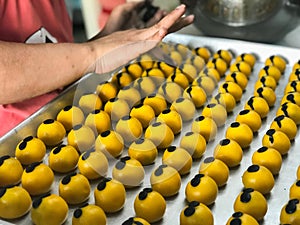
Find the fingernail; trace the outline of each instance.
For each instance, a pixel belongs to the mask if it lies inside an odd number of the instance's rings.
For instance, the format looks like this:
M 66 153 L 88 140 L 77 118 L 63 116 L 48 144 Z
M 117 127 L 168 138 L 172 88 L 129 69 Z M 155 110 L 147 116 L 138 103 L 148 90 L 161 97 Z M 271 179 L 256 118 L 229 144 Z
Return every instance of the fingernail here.
M 178 6 L 177 5 L 176 10 L 183 8 L 185 8 L 185 6 L 186 5 L 182 4 Z

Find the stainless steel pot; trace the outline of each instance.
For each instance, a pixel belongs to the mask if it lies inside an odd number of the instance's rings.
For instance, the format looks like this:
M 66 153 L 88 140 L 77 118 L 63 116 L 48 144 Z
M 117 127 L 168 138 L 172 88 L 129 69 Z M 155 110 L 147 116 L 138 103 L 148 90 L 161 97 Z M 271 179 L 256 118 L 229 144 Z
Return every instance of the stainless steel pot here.
M 231 38 L 263 42 L 276 42 L 283 38 L 283 36 L 298 25 L 300 4 L 300 0 L 181 0 L 181 2 L 187 5 L 187 11 L 195 15 L 195 26 L 199 28 L 204 34 L 214 36 Z

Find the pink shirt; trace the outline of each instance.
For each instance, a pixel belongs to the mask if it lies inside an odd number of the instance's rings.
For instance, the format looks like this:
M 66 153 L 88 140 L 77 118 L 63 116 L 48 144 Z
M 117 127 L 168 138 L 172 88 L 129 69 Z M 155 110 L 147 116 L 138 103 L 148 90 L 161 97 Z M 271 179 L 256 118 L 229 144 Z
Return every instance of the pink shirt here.
M 64 0 L 0 0 L 0 40 L 4 41 L 30 43 L 69 42 L 73 42 L 72 24 L 67 11 Z M 48 94 L 36 97 L 35 98 L 18 103 L 5 105 L 0 105 L 0 137 L 10 130 L 55 97 L 59 92 L 53 92 Z

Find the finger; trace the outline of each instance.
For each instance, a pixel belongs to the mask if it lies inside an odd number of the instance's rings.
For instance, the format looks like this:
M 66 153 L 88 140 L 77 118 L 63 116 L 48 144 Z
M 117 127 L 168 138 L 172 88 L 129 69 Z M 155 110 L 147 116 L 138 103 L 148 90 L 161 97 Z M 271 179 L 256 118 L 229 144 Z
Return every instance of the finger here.
M 161 20 L 166 14 L 167 13 L 163 10 L 158 10 L 152 18 L 146 23 L 146 27 L 148 27 L 152 26 Z
M 184 17 L 179 20 L 170 28 L 169 27 L 168 33 L 176 32 L 177 31 L 183 28 L 184 27 L 189 25 L 193 23 L 194 19 L 194 15 L 190 15 L 186 17 Z

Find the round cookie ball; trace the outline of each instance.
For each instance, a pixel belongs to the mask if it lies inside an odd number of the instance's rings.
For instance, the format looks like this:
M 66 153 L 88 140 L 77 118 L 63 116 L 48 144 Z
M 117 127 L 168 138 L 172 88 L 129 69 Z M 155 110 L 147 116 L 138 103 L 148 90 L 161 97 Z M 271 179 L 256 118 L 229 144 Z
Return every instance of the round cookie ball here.
M 23 188 L 28 191 L 29 194 L 33 196 L 40 195 L 48 192 L 51 188 L 54 181 L 54 174 L 50 167 L 40 162 L 36 162 L 38 163 L 33 163 L 28 166 L 24 171 L 22 175 L 21 183 Z
M 265 75 L 265 76 L 260 77 L 259 80 L 257 80 L 255 84 L 254 89 L 257 89 L 261 87 L 268 87 L 275 91 L 276 87 L 277 87 L 277 83 L 274 77 Z
M 196 108 L 198 108 L 202 107 L 205 103 L 207 99 L 206 93 L 205 92 L 203 88 L 197 85 L 191 85 L 185 89 L 183 95 L 184 98 L 188 98 L 191 99 L 194 104 Z
M 123 207 L 125 203 L 126 197 L 126 193 L 124 185 L 118 181 L 110 178 L 102 178 L 100 182 L 98 184 L 94 191 L 95 204 L 102 208 L 106 213 L 113 213 L 121 210 Z
M 177 99 L 173 102 L 170 107 L 170 110 L 174 110 L 179 113 L 181 117 L 183 122 L 189 121 L 192 120 L 196 111 L 196 109 L 194 103 L 188 98 L 181 97 Z
M 85 120 L 85 125 L 90 127 L 94 132 L 95 134 L 99 134 L 111 128 L 111 120 L 109 114 L 103 110 L 98 109 L 88 114 L 88 115 Z
M 215 122 L 212 118 L 203 116 L 198 116 L 192 123 L 192 127 L 191 129 L 193 132 L 201 134 L 205 139 L 208 142 L 214 140 L 216 136 L 217 130 L 217 126 Z
M 190 202 L 180 213 L 180 224 L 191 225 L 212 225 L 214 224 L 214 220 L 213 215 L 210 209 L 204 204 L 194 201 L 192 202 Z
M 34 136 L 28 136 L 18 143 L 18 144 L 15 150 L 15 155 L 18 160 L 24 165 L 28 165 L 32 163 L 42 161 L 46 153 L 46 147 L 44 143 L 41 139 L 33 137 Z
M 73 146 L 69 145 L 60 145 L 60 146 L 53 148 L 50 153 L 48 159 L 48 164 L 51 169 L 56 172 L 63 173 L 71 172 L 73 170 L 77 167 L 77 165 L 79 158 L 79 154 L 78 152 Z
M 51 119 L 46 119 L 48 120 L 44 120 L 43 123 L 38 126 L 37 133 L 37 138 L 38 138 L 44 142 L 47 146 L 54 146 L 62 142 L 62 141 L 66 134 L 66 131 L 63 125 L 59 122 L 55 120 Z
M 296 176 L 298 181 L 300 178 L 300 164 L 297 169 Z
M 141 137 L 141 136 L 143 132 L 143 128 L 141 123 L 137 118 L 129 116 L 123 116 L 117 123 L 115 129 L 115 131 L 121 135 L 125 143 L 129 144 Z
M 221 77 L 223 77 L 228 68 L 227 62 L 224 59 L 220 58 L 213 58 L 215 59 L 211 59 L 206 63 L 206 67 L 210 68 L 214 68 L 217 69 Z
M 124 67 L 125 71 L 131 75 L 134 80 L 139 78 L 141 77 L 144 70 L 144 68 L 137 62 L 132 62 L 130 63 Z
M 159 86 L 158 90 L 158 94 L 159 94 L 164 97 L 167 102 L 171 103 L 177 99 L 182 96 L 183 90 L 183 89 L 181 86 L 174 82 L 169 82 L 167 81 L 165 82 Z
M 254 94 L 254 96 L 260 97 L 264 98 L 267 102 L 269 106 L 270 107 L 274 106 L 274 105 L 276 101 L 276 95 L 272 88 L 268 87 L 260 87 L 257 89 L 255 89 Z
M 67 105 L 69 106 L 65 106 L 57 115 L 56 120 L 61 123 L 64 127 L 66 131 L 70 131 L 73 127 L 84 122 L 84 114 L 82 110 L 79 107 L 71 105 Z
M 170 197 L 175 195 L 179 192 L 181 185 L 181 179 L 180 175 L 177 170 L 170 166 L 166 165 L 163 164 L 158 167 L 151 173 L 150 180 L 151 186 L 153 190 L 158 192 L 164 197 Z
M 148 165 L 149 165 L 155 162 L 156 156 L 157 158 L 158 153 L 157 149 L 155 145 L 150 139 L 146 139 L 140 138 L 132 143 L 129 147 L 128 150 L 128 155 L 132 158 L 138 160 L 143 166 Z
M 95 147 L 96 151 L 103 152 L 106 156 L 108 158 L 114 157 L 115 158 L 121 155 L 123 151 L 124 147 L 124 141 L 121 135 L 118 133 L 112 130 L 107 130 L 98 135 L 95 142 Z
M 299 81 L 300 79 L 300 66 L 299 68 L 293 69 L 294 70 L 290 73 L 289 77 L 289 81 L 293 81 L 294 80 Z
M 96 90 L 96 94 L 98 94 L 98 95 L 103 102 L 106 102 L 111 99 L 116 97 L 118 92 L 118 89 L 116 85 L 111 82 L 107 81 L 105 81 L 97 85 Z
M 230 168 L 234 167 L 239 165 L 242 159 L 243 155 L 243 151 L 241 147 L 236 141 L 229 139 L 222 139 L 216 146 L 214 150 L 214 155 L 213 153 L 214 158 L 221 160 L 223 162 Z
M 281 77 L 281 72 L 277 67 L 270 65 L 266 65 L 268 66 L 264 66 L 261 70 L 260 68 L 259 75 L 258 73 L 259 78 L 263 76 L 272 76 L 276 81 L 278 83 Z
M 267 212 L 268 207 L 267 202 L 264 196 L 258 191 L 253 190 L 255 189 L 250 188 L 246 188 L 237 196 L 234 202 L 234 209 L 235 211 L 239 211 L 243 213 L 248 214 L 254 218 L 258 221 L 262 220 L 265 215 Z
M 79 204 L 85 202 L 89 197 L 91 188 L 88 180 L 84 175 L 77 173 L 71 173 L 62 178 L 59 183 L 59 195 L 69 204 Z
M 264 98 L 256 96 L 253 96 L 249 98 L 249 99 L 246 103 L 244 107 L 244 109 L 254 110 L 255 111 L 260 115 L 261 119 L 266 118 L 269 112 L 269 106 L 267 102 Z
M 216 87 L 216 83 L 214 79 L 213 78 L 208 76 L 203 76 L 203 75 L 201 76 L 197 76 L 193 82 L 192 81 L 192 85 L 198 86 L 202 88 L 205 92 L 206 96 L 211 96 L 213 93 Z
M 189 152 L 193 159 L 197 159 L 201 158 L 204 153 L 206 149 L 206 141 L 204 137 L 199 133 L 194 132 L 190 131 L 192 132 L 188 132 L 181 138 L 179 146 Z
M 123 87 L 118 93 L 117 97 L 124 100 L 128 103 L 129 107 L 133 107 L 134 105 L 139 104 L 142 98 L 141 97 L 140 93 L 137 89 L 132 86 L 134 85 L 130 85 Z
M 211 50 L 209 48 L 205 47 L 197 47 L 193 49 L 192 52 L 193 52 L 201 57 L 206 61 L 204 62 L 208 62 L 208 61 L 212 55 Z
M 120 89 L 126 86 L 131 84 L 133 80 L 132 76 L 127 72 L 125 71 L 120 71 L 122 72 L 118 72 L 114 74 L 113 75 L 111 80 L 112 84 L 113 84 L 119 89 Z
M 210 177 L 206 175 L 202 174 L 196 174 L 193 179 L 187 183 L 185 190 L 185 195 L 188 202 L 191 202 L 196 201 L 200 203 L 202 203 L 208 206 L 214 203 L 217 197 L 218 191 L 218 187 L 215 181 Z
M 9 186 L 18 184 L 21 180 L 22 175 L 23 171 L 23 168 L 20 162 L 15 158 L 8 155 L 5 155 L 0 157 L 0 178 L 1 176 L 0 183 L 0 187 Z
M 171 64 L 164 61 L 156 61 L 154 66 L 158 68 L 164 73 L 165 77 L 167 77 L 174 73 L 177 69 L 178 71 L 178 67 L 175 67 L 177 66 Z
M 175 82 L 177 84 L 183 89 L 187 88 L 189 85 L 189 81 L 188 76 L 183 73 L 178 71 L 168 77 L 166 80 L 168 82 Z
M 287 103 L 282 104 L 278 110 L 277 111 L 276 116 L 283 115 L 284 115 L 292 119 L 296 124 L 296 125 L 300 125 L 300 116 L 299 112 L 300 110 L 300 106 L 299 106 L 295 104 L 290 102 L 285 102 Z
M 269 129 L 264 135 L 262 139 L 262 145 L 268 147 L 273 148 L 280 152 L 281 155 L 283 155 L 287 154 L 291 146 L 290 140 L 289 139 L 287 135 L 280 131 L 277 131 L 273 129 Z
M 195 66 L 191 64 L 189 64 L 185 63 L 181 65 L 180 68 L 182 72 L 187 78 L 189 83 L 193 82 L 193 81 L 197 76 L 197 70 Z
M 299 191 L 300 185 L 300 181 L 298 180 L 292 184 L 289 190 L 289 198 L 292 199 L 299 199 L 300 197 Z
M 172 50 L 169 54 L 170 58 L 173 60 L 174 64 L 178 66 L 183 62 L 183 58 L 182 56 L 178 51 Z
M 297 126 L 294 121 L 290 118 L 284 115 L 280 115 L 275 118 L 274 119 L 270 126 L 270 129 L 274 129 L 278 131 L 282 131 L 284 133 L 288 136 L 290 140 L 294 140 L 296 136 L 297 132 Z
M 138 62 L 143 68 L 145 70 L 152 68 L 154 64 L 154 62 L 152 58 L 153 57 L 148 54 L 143 54 L 139 56 L 136 60 L 136 62 Z
M 190 154 L 184 149 L 179 147 L 173 146 L 169 146 L 164 152 L 162 158 L 162 163 L 166 165 L 170 166 L 174 168 L 178 171 L 180 175 L 184 175 L 190 172 L 192 165 L 192 158 Z
M 287 204 L 284 205 L 281 210 L 280 215 L 280 224 L 298 224 L 300 221 L 300 210 L 299 199 L 290 199 Z
M 192 55 L 186 59 L 185 62 L 185 63 L 190 64 L 191 64 L 196 67 L 197 71 L 201 71 L 205 66 L 205 60 L 201 57 L 197 55 Z
M 242 124 L 245 124 L 249 126 L 249 127 L 252 131 L 254 133 L 256 132 L 261 128 L 262 122 L 260 115 L 255 111 L 253 110 L 245 109 L 241 111 L 240 111 L 238 115 L 236 117 L 236 121 Z
M 213 58 L 222 58 L 227 64 L 229 66 L 233 57 L 231 52 L 228 50 L 221 49 L 219 50 L 213 54 Z
M 151 106 L 155 113 L 155 116 L 158 116 L 161 112 L 167 108 L 167 103 L 163 96 L 159 94 L 155 93 L 149 95 L 144 99 L 143 103 L 144 105 L 148 105 Z
M 145 220 L 143 218 L 135 217 L 131 217 L 129 218 L 121 224 L 124 225 L 137 225 L 135 224 L 144 225 L 150 225 L 150 223 L 149 223 Z
M 217 70 L 213 68 L 206 68 L 208 67 L 204 68 L 204 69 L 200 71 L 199 76 L 207 76 L 211 78 L 212 78 L 215 83 L 215 84 L 219 82 L 221 78 L 219 73 L 218 70 Z
M 234 122 L 232 123 L 231 123 L 230 127 L 227 128 L 225 136 L 226 136 L 226 138 L 236 141 L 242 148 L 246 148 L 249 147 L 253 139 L 253 133 L 249 126 L 244 123 Z
M 252 163 L 258 165 L 263 166 L 270 170 L 273 175 L 278 175 L 281 168 L 282 163 L 282 159 L 281 155 L 276 149 L 263 146 L 264 147 L 261 147 L 252 154 Z
M 227 225 L 233 225 L 237 224 L 244 225 L 259 225 L 259 224 L 256 219 L 249 215 L 245 213 L 241 212 L 236 212 L 232 214 L 232 215 L 228 220 L 226 224 Z
M 168 108 L 164 110 L 159 114 L 157 118 L 157 122 L 162 122 L 167 124 L 172 130 L 174 134 L 175 135 L 180 133 L 182 129 L 182 119 L 180 115 L 177 111 L 173 110 L 172 110 L 169 108 Z
M 145 70 L 144 71 L 142 75 L 142 77 L 148 77 L 152 79 L 157 86 L 161 84 L 161 83 L 165 81 L 165 76 L 164 72 L 160 69 L 159 68 L 155 68 L 151 67 L 152 68 L 149 68 Z
M 115 165 L 112 171 L 112 177 L 122 183 L 126 188 L 130 188 L 140 186 L 144 179 L 145 173 L 144 169 L 141 163 L 137 160 L 128 156 L 125 156 L 120 159 Z
M 81 155 L 78 161 L 78 166 L 79 172 L 87 178 L 91 180 L 97 179 L 101 177 L 103 177 L 107 175 L 108 167 L 109 166 L 108 161 L 105 155 L 100 151 L 96 151 L 92 149 L 81 154 Z
M 286 94 L 282 97 L 281 101 L 281 105 L 282 105 L 287 102 L 290 102 L 295 104 L 299 106 L 300 106 L 300 92 L 291 92 Z
M 274 186 L 274 178 L 272 173 L 266 167 L 254 164 L 250 166 L 249 166 L 242 176 L 242 181 L 243 183 L 245 188 L 253 188 L 253 189 L 258 191 L 263 194 L 267 194 L 270 193 Z
M 248 83 L 248 79 L 246 75 L 241 72 L 235 71 L 237 72 L 234 72 L 230 73 L 225 76 L 225 82 L 233 82 L 239 85 L 243 91 L 246 89 Z
M 281 72 L 281 73 L 285 73 L 284 72 L 286 68 L 286 61 L 283 59 L 284 58 L 278 55 L 274 55 L 270 56 L 270 57 L 266 59 L 265 64 L 267 66 L 274 66 L 278 68 Z
M 39 225 L 53 225 L 62 224 L 66 221 L 68 214 L 68 206 L 64 199 L 61 197 L 55 194 L 46 194 L 41 196 L 34 200 L 32 204 L 31 215 L 31 219 L 34 224 Z
M 192 53 L 191 52 L 191 51 L 188 46 L 187 46 L 183 44 L 177 43 L 174 45 L 174 49 L 178 51 L 182 56 L 184 58 L 188 57 L 188 54 Z
M 300 68 L 300 60 L 298 60 L 298 61 L 294 63 L 292 70 L 294 71 Z
M 152 107 L 146 104 L 138 104 L 131 109 L 130 116 L 138 119 L 142 125 L 143 129 L 147 128 L 150 123 L 155 117 L 155 113 Z
M 102 101 L 98 95 L 94 93 L 90 93 L 86 94 L 83 94 L 80 98 L 78 104 L 79 106 L 85 114 L 87 114 L 94 111 L 98 109 L 101 109 L 103 105 Z
M 199 173 L 204 174 L 211 177 L 215 181 L 219 188 L 225 185 L 226 184 L 229 177 L 229 170 L 226 164 L 220 160 L 213 157 L 208 157 L 204 159 L 204 160 L 201 164 L 199 169 Z
M 156 88 L 156 84 L 155 83 L 151 77 L 141 77 L 137 79 L 136 79 L 133 84 L 133 87 L 139 91 L 141 98 L 143 98 L 155 92 Z
M 246 62 L 253 68 L 256 62 L 256 58 L 254 54 L 248 53 L 244 53 L 242 54 L 237 56 L 236 58 L 236 62 L 244 61 Z
M 30 210 L 32 201 L 30 196 L 28 192 L 23 188 L 18 186 L 15 186 L 11 187 L 1 187 L 0 190 L 0 218 L 7 219 L 14 219 L 19 218 L 25 215 Z
M 202 114 L 204 117 L 208 117 L 214 120 L 218 128 L 224 125 L 227 119 L 227 112 L 225 108 L 225 107 L 220 104 L 217 104 L 211 103 L 207 105 L 203 108 Z
M 219 86 L 218 91 L 220 93 L 229 93 L 235 98 L 236 102 L 239 102 L 241 99 L 243 92 L 242 88 L 236 83 L 234 82 L 229 81 L 225 81 Z
M 214 96 L 211 100 L 210 103 L 216 104 L 220 104 L 226 108 L 227 113 L 231 113 L 235 107 L 236 106 L 236 102 L 234 96 L 233 98 L 232 94 L 224 92 L 225 93 L 219 93 Z
M 74 210 L 72 218 L 72 225 L 80 225 L 84 224 L 95 225 L 106 225 L 106 216 L 104 212 L 99 206 L 90 204 L 87 204 L 83 206 Z
M 72 146 L 77 149 L 81 153 L 86 151 L 90 149 L 94 146 L 95 140 L 95 136 L 94 132 L 89 126 L 83 125 L 79 124 L 81 125 L 77 125 L 68 133 L 67 138 L 68 144 Z
M 130 108 L 127 102 L 124 100 L 117 97 L 115 98 L 113 98 L 106 102 L 105 106 L 104 107 L 104 111 L 107 112 L 110 117 L 112 121 L 117 121 L 121 119 L 123 117 L 130 114 Z
M 158 149 L 164 149 L 170 146 L 174 140 L 174 134 L 171 128 L 165 123 L 160 122 L 156 122 L 152 124 L 148 126 L 148 127 L 145 131 L 145 135 L 144 133 L 145 138 L 150 139 L 155 145 Z
M 230 69 L 229 67 L 230 72 L 241 72 L 243 73 L 249 78 L 252 72 L 252 68 L 247 62 L 243 61 L 240 61 L 236 62 L 232 64 L 231 63 Z
M 166 208 L 166 202 L 162 195 L 156 191 L 155 191 L 150 188 L 144 188 L 136 197 L 134 201 L 134 209 L 137 217 L 139 217 L 143 218 L 150 223 L 153 223 L 158 221 L 161 220 L 164 215 Z

